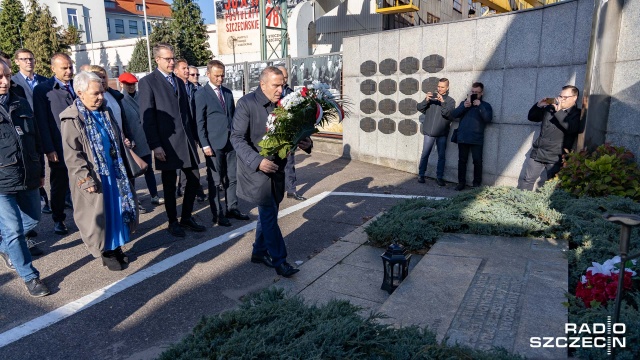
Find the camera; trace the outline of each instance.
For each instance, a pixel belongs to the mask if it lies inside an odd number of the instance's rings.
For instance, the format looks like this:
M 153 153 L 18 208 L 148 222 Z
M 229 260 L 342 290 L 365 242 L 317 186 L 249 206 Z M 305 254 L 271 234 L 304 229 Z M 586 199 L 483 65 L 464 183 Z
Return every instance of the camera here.
M 544 100 L 547 105 L 553 105 L 557 103 L 555 102 L 557 102 L 555 98 L 545 98 Z
M 470 97 L 470 102 L 472 103 L 476 100 L 478 99 L 478 95 L 476 94 L 471 94 Z

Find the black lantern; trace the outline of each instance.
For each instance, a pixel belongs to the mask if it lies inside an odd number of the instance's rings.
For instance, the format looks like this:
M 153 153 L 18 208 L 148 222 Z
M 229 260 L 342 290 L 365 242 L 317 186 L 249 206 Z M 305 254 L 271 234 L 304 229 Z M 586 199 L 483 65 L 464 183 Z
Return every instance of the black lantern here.
M 407 276 L 411 255 L 403 246 L 394 242 L 387 249 L 381 256 L 383 262 L 384 274 L 383 284 L 382 284 L 381 289 L 387 291 L 390 295 Z

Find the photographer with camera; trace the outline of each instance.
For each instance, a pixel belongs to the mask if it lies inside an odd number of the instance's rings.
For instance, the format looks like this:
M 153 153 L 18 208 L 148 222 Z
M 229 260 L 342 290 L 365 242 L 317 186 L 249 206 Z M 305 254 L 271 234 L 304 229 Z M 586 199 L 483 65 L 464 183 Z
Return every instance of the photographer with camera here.
M 534 122 L 541 122 L 541 130 L 537 139 L 533 142 L 531 151 L 524 165 L 524 176 L 518 184 L 519 189 L 533 190 L 536 181 L 544 169 L 548 180 L 553 178 L 561 168 L 563 152 L 571 150 L 580 128 L 580 118 L 581 110 L 576 105 L 579 94 L 579 90 L 574 86 L 568 85 L 563 87 L 557 98 L 544 98 L 533 105 L 528 114 L 528 120 Z
M 482 164 L 484 133 L 485 125 L 491 122 L 493 115 L 492 108 L 490 104 L 482 100 L 484 85 L 480 82 L 474 82 L 472 85 L 472 91 L 465 101 L 460 104 L 451 114 L 452 117 L 458 119 L 460 123 L 458 129 L 454 130 L 451 141 L 458 143 L 459 154 L 458 169 L 458 184 L 454 190 L 459 191 L 464 190 L 466 183 L 466 170 L 469 153 L 471 153 L 474 166 L 474 174 L 472 186 L 477 187 L 481 185 L 482 179 Z
M 434 145 L 437 144 L 438 158 L 436 174 L 436 181 L 439 186 L 446 186 L 443 178 L 445 166 L 445 155 L 447 140 L 450 128 L 451 120 L 450 113 L 455 109 L 455 101 L 448 95 L 449 87 L 449 80 L 445 78 L 441 78 L 438 83 L 437 88 L 437 93 L 427 92 L 425 99 L 417 105 L 417 110 L 424 115 L 420 115 L 421 131 L 424 136 L 423 148 L 419 165 L 418 183 L 425 183 L 425 175 L 427 168 L 428 159 Z

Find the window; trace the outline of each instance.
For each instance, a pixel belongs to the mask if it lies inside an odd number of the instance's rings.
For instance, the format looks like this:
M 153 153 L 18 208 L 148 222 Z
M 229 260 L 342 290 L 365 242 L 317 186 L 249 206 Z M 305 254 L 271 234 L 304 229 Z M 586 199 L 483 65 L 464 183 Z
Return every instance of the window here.
M 453 0 L 453 9 L 458 12 L 461 13 L 462 13 L 462 11 L 461 0 Z
M 124 34 L 125 33 L 124 28 L 124 23 L 122 19 L 115 19 L 115 29 L 116 33 L 120 34 Z
M 77 14 L 77 10 L 75 9 L 68 8 L 67 10 L 68 20 L 68 24 L 75 27 L 76 28 L 78 28 L 78 21 Z
M 108 17 L 106 20 L 107 30 L 107 32 L 110 33 L 110 22 Z
M 129 26 L 130 34 L 133 34 L 137 35 L 138 33 L 138 25 L 137 21 L 133 20 L 129 20 Z
M 151 34 L 152 32 L 152 24 L 149 22 L 147 22 L 147 30 L 148 34 Z
M 428 13 L 427 14 L 427 24 L 438 23 L 440 22 L 440 18 L 433 15 L 434 14 Z
M 143 11 L 143 5 L 141 4 L 136 4 L 136 11 Z
M 115 1 L 111 0 L 105 0 L 104 3 L 105 8 L 116 8 L 116 4 Z

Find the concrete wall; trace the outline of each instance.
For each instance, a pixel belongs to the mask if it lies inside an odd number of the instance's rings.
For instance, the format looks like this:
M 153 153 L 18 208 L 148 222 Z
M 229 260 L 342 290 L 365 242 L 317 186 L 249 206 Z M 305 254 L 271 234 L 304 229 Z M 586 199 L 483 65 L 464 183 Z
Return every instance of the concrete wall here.
M 405 94 L 398 90 L 389 95 L 382 95 L 379 90 L 369 96 L 361 92 L 361 84 L 367 80 L 373 80 L 379 85 L 382 80 L 391 79 L 401 86 L 403 80 L 413 78 L 420 84 L 425 80 L 445 77 L 450 80 L 450 94 L 458 103 L 464 99 L 473 81 L 482 81 L 485 86 L 485 100 L 492 105 L 494 112 L 493 122 L 485 130 L 483 180 L 485 184 L 516 184 L 533 138 L 537 135 L 539 125 L 527 121 L 528 110 L 539 98 L 557 95 L 563 85 L 572 84 L 581 89 L 584 83 L 593 8 L 593 0 L 579 0 L 566 2 L 541 8 L 444 24 L 436 24 L 347 38 L 344 41 L 344 79 L 345 93 L 354 104 L 352 116 L 344 121 L 344 139 L 345 153 L 355 159 L 416 173 L 424 137 L 419 133 L 418 112 L 403 114 L 397 110 L 388 115 L 382 114 L 378 108 L 371 114 L 365 114 L 361 109 L 363 100 L 372 100 L 379 105 L 381 100 L 390 99 L 397 103 L 414 101 L 419 102 L 434 86 Z M 412 57 L 418 59 L 420 66 L 416 73 L 406 74 L 399 70 L 388 76 L 380 73 L 380 63 L 386 59 L 394 59 L 400 68 L 403 60 Z M 457 182 L 457 145 L 448 142 L 445 179 Z M 443 68 L 439 69 L 436 63 L 425 71 L 422 66 L 423 60 L 431 55 L 442 56 Z M 372 76 L 364 76 L 360 66 L 367 61 L 377 64 L 377 72 Z M 437 156 L 434 150 L 429 160 L 428 175 L 434 176 Z M 381 124 L 383 117 L 395 122 L 395 130 L 383 127 L 392 124 L 387 120 Z M 469 160 L 468 183 L 472 177 L 472 166 Z M 636 56 L 640 53 L 637 46 L 633 48 Z M 375 129 L 369 128 L 375 122 Z
M 606 140 L 616 145 L 623 146 L 631 150 L 636 156 L 636 160 L 640 162 L 640 39 L 638 35 L 638 29 L 640 25 L 640 0 L 626 0 L 623 8 L 617 54 L 612 92 L 612 99 L 607 130 Z

